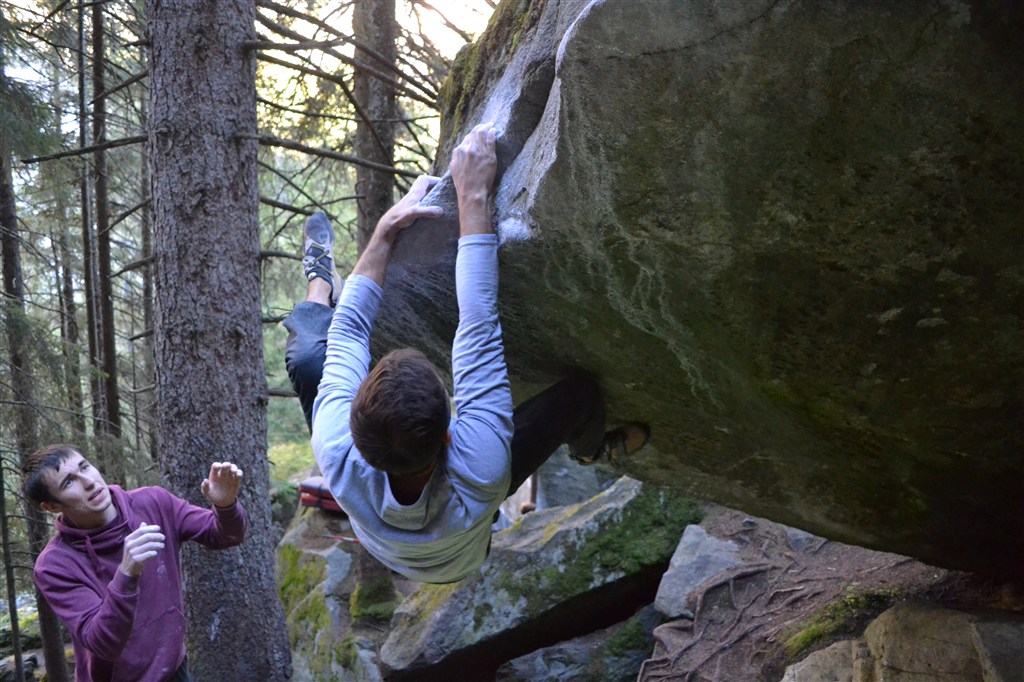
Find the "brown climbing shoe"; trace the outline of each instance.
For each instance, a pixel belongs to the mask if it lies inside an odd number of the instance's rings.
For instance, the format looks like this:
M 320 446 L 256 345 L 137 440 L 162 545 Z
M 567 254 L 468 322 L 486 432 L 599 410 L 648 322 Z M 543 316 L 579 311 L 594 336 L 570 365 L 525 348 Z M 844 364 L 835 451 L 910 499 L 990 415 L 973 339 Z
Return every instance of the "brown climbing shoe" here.
M 620 460 L 636 452 L 648 442 L 650 435 L 650 430 L 647 425 L 630 421 L 606 433 L 602 451 L 612 465 L 617 465 Z

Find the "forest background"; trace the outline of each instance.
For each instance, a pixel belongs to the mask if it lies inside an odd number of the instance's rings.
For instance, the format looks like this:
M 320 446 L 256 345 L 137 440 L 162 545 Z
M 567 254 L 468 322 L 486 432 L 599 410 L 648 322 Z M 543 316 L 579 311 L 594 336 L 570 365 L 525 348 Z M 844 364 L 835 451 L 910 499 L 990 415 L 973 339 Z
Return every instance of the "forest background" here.
M 239 570 L 228 573 L 189 551 L 185 555 L 191 634 L 218 632 L 216 646 L 190 643 L 190 663 L 203 679 L 287 679 L 287 638 L 273 581 L 271 497 L 294 498 L 294 484 L 313 464 L 306 426 L 283 367 L 285 332 L 279 323 L 306 290 L 301 273 L 301 225 L 307 216 L 322 209 L 335 226 L 337 267 L 347 273 L 380 214 L 434 161 L 444 80 L 455 53 L 482 31 L 496 4 L 491 0 L 245 1 L 227 3 L 0 0 L 0 241 L 3 270 L 3 305 L 0 309 L 0 455 L 3 465 L 0 517 L 4 564 L 3 624 L 5 654 L 23 648 L 18 621 L 40 631 L 49 680 L 67 680 L 59 622 L 43 604 L 36 616 L 30 566 L 50 534 L 50 519 L 25 505 L 19 494 L 21 461 L 41 444 L 73 442 L 98 464 L 108 480 L 128 488 L 158 483 L 199 504 L 198 484 L 213 459 L 236 460 L 248 473 L 244 500 L 253 522 Z M 252 319 L 257 345 L 246 345 L 244 323 L 233 329 L 233 318 Z M 235 613 L 222 604 L 225 589 L 243 600 Z M 259 394 L 253 406 L 236 406 L 235 395 Z M 254 618 L 248 604 L 274 603 Z M 216 652 L 247 651 L 244 662 Z M 211 127 L 200 112 L 219 112 Z M 251 107 L 255 126 L 244 120 Z

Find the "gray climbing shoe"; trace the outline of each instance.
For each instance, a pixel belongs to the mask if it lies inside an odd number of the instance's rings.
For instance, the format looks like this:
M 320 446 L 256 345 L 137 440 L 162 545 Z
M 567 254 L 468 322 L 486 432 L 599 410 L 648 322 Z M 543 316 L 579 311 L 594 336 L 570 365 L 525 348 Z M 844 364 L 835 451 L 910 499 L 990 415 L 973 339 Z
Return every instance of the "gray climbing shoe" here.
M 332 290 L 330 296 L 331 306 L 336 303 L 341 290 L 341 280 L 336 270 L 332 250 L 334 242 L 334 236 L 329 220 L 323 212 L 317 212 L 306 220 L 303 231 L 304 242 L 303 263 L 303 270 L 308 282 L 318 277 L 331 284 Z

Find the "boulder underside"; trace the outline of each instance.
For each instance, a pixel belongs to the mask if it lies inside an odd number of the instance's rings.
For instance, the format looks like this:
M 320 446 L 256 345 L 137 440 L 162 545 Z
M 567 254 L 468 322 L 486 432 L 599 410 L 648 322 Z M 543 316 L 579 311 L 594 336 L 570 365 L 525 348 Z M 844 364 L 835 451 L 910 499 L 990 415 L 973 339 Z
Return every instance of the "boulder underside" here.
M 483 39 L 462 57 L 447 88 L 447 150 L 473 123 L 493 119 L 502 132 L 496 218 L 502 240 L 500 305 L 508 362 L 518 401 L 573 366 L 594 372 L 606 390 L 611 420 L 644 420 L 652 426 L 652 443 L 623 467 L 631 476 L 843 541 L 987 573 L 1020 573 L 1024 564 L 1024 449 L 1022 441 L 1024 266 L 1021 262 L 1024 218 L 1024 81 L 1018 74 L 1024 51 L 1024 20 L 1020 6 L 1001 2 L 767 1 L 505 0 Z M 444 364 L 457 318 L 453 279 L 455 224 L 452 210 L 445 219 L 411 228 L 397 246 L 375 342 L 379 348 L 416 344 Z M 444 180 L 427 200 L 453 208 L 452 184 Z

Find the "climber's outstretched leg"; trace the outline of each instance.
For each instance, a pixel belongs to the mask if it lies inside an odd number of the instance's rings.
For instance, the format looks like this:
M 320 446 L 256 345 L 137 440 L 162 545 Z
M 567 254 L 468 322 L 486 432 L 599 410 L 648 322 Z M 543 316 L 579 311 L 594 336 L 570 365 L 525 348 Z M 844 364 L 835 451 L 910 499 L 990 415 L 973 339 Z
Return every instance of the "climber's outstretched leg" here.
M 327 335 L 333 312 L 333 306 L 341 292 L 341 280 L 336 271 L 331 249 L 334 243 L 333 234 L 327 216 L 318 212 L 307 220 L 304 227 L 304 245 L 303 270 L 308 282 L 306 300 L 296 304 L 291 313 L 282 323 L 289 332 L 285 354 L 286 368 L 293 387 L 298 396 L 310 431 L 312 420 L 312 409 L 322 375 L 326 353 Z
M 646 443 L 649 432 L 646 426 L 630 423 L 606 433 L 606 407 L 600 387 L 592 378 L 585 376 L 574 376 L 562 380 L 518 406 L 513 412 L 514 432 L 511 445 L 511 482 L 508 494 L 514 493 L 530 475 L 538 469 L 563 443 L 568 445 L 571 457 L 582 464 L 590 464 L 599 460 L 601 456 L 615 454 L 614 461 L 622 454 L 630 454 Z

